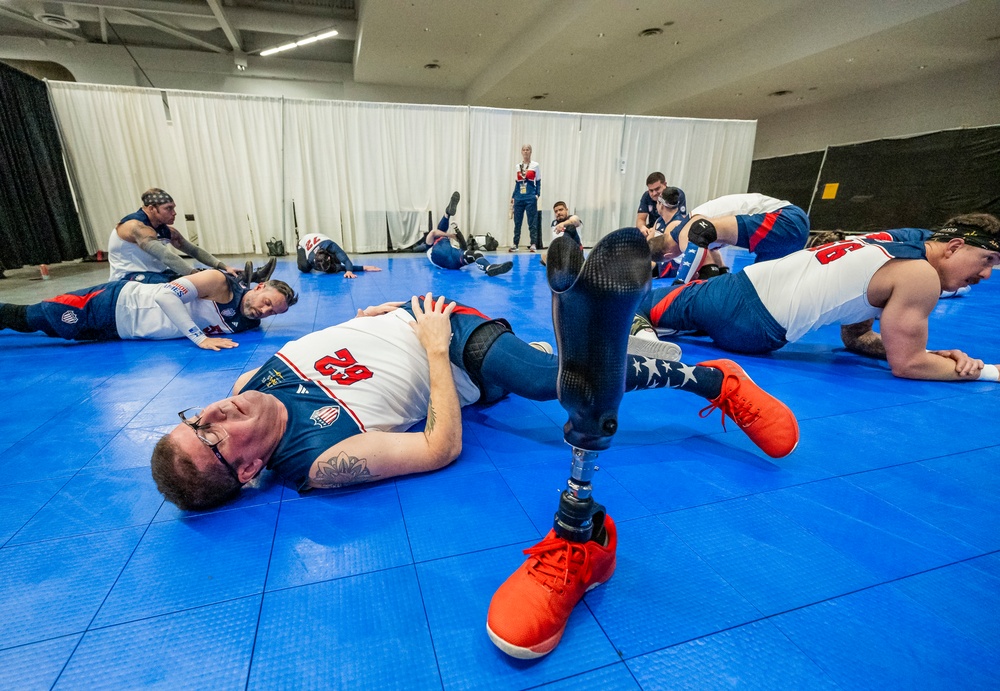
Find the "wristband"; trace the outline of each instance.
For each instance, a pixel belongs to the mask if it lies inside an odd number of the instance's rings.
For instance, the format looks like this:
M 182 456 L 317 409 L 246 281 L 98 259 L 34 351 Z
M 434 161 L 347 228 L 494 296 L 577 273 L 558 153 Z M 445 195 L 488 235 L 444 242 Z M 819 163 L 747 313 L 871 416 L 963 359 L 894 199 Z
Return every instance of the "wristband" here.
M 199 345 L 209 338 L 202 330 L 195 326 L 189 329 L 185 335 L 188 338 L 196 345 Z
M 997 382 L 1000 381 L 1000 369 L 997 365 L 989 364 L 984 364 L 979 376 L 977 379 L 983 381 Z

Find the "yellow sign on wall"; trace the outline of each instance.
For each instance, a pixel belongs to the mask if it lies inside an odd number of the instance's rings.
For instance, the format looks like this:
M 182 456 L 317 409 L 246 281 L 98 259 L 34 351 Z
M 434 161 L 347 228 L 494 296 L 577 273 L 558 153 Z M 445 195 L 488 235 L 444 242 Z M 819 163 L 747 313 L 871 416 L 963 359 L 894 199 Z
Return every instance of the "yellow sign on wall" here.
M 831 199 L 835 199 L 839 187 L 839 183 L 826 183 L 824 187 L 821 198 L 825 200 Z

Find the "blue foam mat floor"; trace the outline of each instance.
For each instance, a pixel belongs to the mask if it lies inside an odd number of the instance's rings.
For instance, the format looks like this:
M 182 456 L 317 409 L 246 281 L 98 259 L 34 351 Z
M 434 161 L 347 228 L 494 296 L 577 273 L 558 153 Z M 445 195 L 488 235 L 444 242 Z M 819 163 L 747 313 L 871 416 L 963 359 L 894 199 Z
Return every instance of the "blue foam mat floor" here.
M 148 472 L 150 449 L 184 408 L 223 398 L 238 374 L 263 362 L 285 342 L 318 327 L 350 318 L 358 308 L 433 290 L 509 320 L 523 339 L 552 341 L 550 294 L 536 256 L 521 253 L 511 274 L 490 279 L 475 269 L 440 272 L 419 255 L 386 255 L 366 260 L 387 270 L 356 278 L 298 274 L 292 257 L 281 260 L 276 274 L 301 292 L 301 304 L 240 339 L 240 348 L 217 353 L 197 350 L 185 341 L 81 344 L 0 331 L 9 412 L 0 421 L 0 688 L 380 689 L 977 688 L 1000 688 L 1000 455 L 1000 386 L 987 383 L 950 384 L 893 379 L 884 364 L 844 352 L 836 326 L 825 328 L 769 357 L 735 357 L 758 383 L 783 399 L 799 417 L 802 439 L 787 459 L 769 460 L 734 426 L 697 415 L 706 402 L 685 393 L 661 390 L 626 395 L 614 444 L 600 459 L 594 490 L 619 525 L 618 571 L 575 609 L 560 647 L 536 662 L 509 659 L 488 641 L 484 623 L 491 595 L 548 529 L 569 467 L 560 405 L 509 398 L 490 407 L 464 410 L 463 454 L 443 471 L 345 490 L 300 495 L 265 472 L 234 503 L 204 514 L 187 514 L 162 501 Z M 932 316 L 930 348 L 956 347 L 993 362 L 1000 360 L 995 337 L 1000 287 L 987 281 L 962 298 L 943 301 Z M 721 356 L 706 339 L 681 339 L 688 364 Z M 107 265 L 98 265 L 61 290 L 101 283 Z M 52 296 L 51 284 L 33 285 L 36 300 Z

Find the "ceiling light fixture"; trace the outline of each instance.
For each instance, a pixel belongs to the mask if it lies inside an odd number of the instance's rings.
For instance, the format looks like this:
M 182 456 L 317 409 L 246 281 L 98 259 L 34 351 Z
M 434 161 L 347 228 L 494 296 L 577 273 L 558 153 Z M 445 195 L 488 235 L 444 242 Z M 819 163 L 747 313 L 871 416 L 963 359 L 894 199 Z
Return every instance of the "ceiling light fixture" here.
M 266 57 L 278 53 L 293 49 L 301 46 L 308 45 L 323 40 L 331 38 L 338 35 L 338 31 L 331 30 L 320 34 L 306 37 L 290 43 L 261 51 L 259 56 Z
M 787 95 L 793 92 L 790 90 L 776 90 L 778 91 L 770 92 L 769 96 L 779 97 Z
M 638 33 L 638 37 L 651 37 L 661 35 L 663 32 L 663 30 L 657 27 L 648 28 Z
M 442 66 L 441 65 L 436 63 L 430 63 L 423 65 L 424 69 L 433 70 L 438 69 Z

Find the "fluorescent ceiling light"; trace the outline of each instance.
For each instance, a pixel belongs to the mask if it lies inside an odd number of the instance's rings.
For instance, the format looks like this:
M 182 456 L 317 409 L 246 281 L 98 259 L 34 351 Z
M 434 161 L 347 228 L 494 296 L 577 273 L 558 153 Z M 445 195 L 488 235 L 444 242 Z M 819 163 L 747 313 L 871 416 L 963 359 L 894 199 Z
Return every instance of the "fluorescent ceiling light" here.
M 326 39 L 331 38 L 338 35 L 338 31 L 333 30 L 320 34 L 311 36 L 295 41 L 295 42 L 264 50 L 260 52 L 260 57 L 265 57 L 301 46 L 308 45 Z

